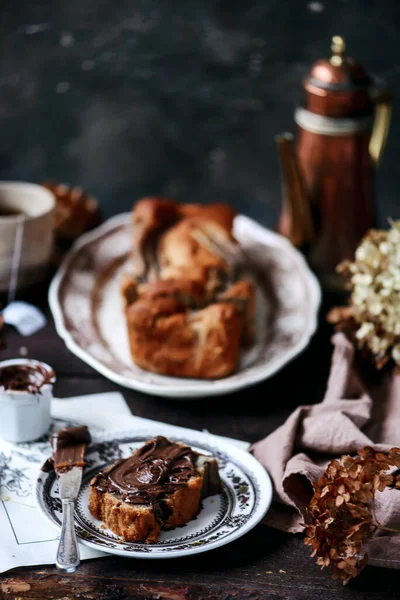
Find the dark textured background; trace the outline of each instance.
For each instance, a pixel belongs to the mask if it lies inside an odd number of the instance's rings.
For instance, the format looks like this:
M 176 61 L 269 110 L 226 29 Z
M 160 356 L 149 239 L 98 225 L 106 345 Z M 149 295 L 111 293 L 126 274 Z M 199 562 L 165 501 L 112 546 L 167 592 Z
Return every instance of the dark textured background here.
M 264 223 L 273 225 L 280 205 L 280 184 L 274 137 L 280 131 L 293 129 L 292 111 L 300 95 L 300 81 L 315 58 L 329 55 L 330 36 L 344 34 L 350 51 L 370 72 L 384 77 L 400 98 L 400 0 L 241 0 L 69 0 L 29 1 L 1 0 L 0 101 L 0 179 L 12 178 L 39 181 L 47 177 L 83 186 L 98 197 L 107 215 L 130 208 L 132 202 L 143 194 L 160 193 L 195 201 L 225 200 Z M 381 221 L 387 215 L 400 216 L 397 179 L 400 142 L 400 114 L 395 108 L 394 123 L 377 182 Z

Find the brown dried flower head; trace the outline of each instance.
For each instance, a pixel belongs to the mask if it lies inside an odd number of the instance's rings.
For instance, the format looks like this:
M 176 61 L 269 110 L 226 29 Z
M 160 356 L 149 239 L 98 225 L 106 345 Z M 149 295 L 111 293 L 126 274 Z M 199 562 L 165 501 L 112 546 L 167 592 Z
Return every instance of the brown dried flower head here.
M 374 515 L 374 499 L 376 491 L 383 491 L 387 486 L 394 485 L 400 488 L 400 476 L 396 478 L 386 472 L 393 467 L 400 468 L 400 448 L 393 448 L 387 453 L 378 452 L 369 447 L 358 451 L 357 457 L 342 456 L 340 460 L 334 460 L 330 462 L 323 476 L 314 484 L 314 495 L 307 509 L 307 519 L 305 543 L 313 548 L 312 556 L 317 557 L 316 563 L 322 568 L 330 566 L 333 579 L 341 579 L 344 584 L 357 575 L 368 562 L 368 557 L 363 548 L 364 543 L 380 525 Z
M 87 193 L 79 186 L 72 187 L 67 185 L 48 181 L 41 184 L 53 194 L 56 202 L 55 213 L 55 229 L 56 237 L 61 240 L 74 240 L 82 234 L 99 224 L 100 220 L 100 212 L 98 203 L 95 198 Z
M 334 309 L 328 316 L 329 321 L 336 324 L 350 336 L 360 350 L 367 354 L 379 369 L 389 361 L 393 361 L 395 367 L 400 367 L 400 221 L 390 221 L 390 230 L 370 230 L 357 248 L 353 262 L 345 261 L 338 265 L 337 270 L 342 274 L 351 293 L 348 307 Z

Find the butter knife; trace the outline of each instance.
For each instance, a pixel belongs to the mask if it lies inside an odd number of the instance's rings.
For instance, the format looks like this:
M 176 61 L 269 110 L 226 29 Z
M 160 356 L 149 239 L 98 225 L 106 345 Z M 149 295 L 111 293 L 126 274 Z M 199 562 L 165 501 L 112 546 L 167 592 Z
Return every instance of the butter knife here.
M 77 568 L 80 562 L 80 558 L 79 549 L 76 536 L 74 520 L 74 514 L 75 502 L 81 485 L 82 477 L 82 467 L 73 466 L 70 470 L 60 474 L 58 479 L 60 496 L 62 503 L 62 526 L 56 560 L 56 565 L 60 570 L 70 573 L 74 572 Z

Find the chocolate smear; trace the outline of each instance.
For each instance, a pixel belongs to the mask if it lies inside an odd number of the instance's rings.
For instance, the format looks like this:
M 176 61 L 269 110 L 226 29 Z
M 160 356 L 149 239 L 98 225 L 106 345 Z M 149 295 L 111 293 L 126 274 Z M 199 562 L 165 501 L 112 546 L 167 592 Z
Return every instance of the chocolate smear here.
M 125 503 L 154 505 L 161 498 L 185 486 L 190 478 L 198 475 L 195 465 L 198 454 L 189 447 L 171 442 L 162 436 L 158 436 L 142 446 L 131 456 L 118 462 L 109 469 L 97 475 L 91 485 L 101 492 L 108 492 L 119 495 Z
M 91 437 L 87 426 L 79 426 L 74 428 L 69 428 L 63 429 L 51 435 L 50 442 L 53 452 L 52 458 L 48 459 L 42 467 L 42 471 L 48 472 L 53 469 L 58 473 L 62 473 L 71 469 L 75 466 L 84 468 L 85 464 L 84 458 L 87 446 L 91 441 Z
M 53 383 L 55 374 L 52 370 L 47 369 L 39 364 L 25 364 L 24 363 L 6 366 L 0 369 L 0 390 L 26 392 L 35 394 L 40 393 L 41 388 L 46 384 Z

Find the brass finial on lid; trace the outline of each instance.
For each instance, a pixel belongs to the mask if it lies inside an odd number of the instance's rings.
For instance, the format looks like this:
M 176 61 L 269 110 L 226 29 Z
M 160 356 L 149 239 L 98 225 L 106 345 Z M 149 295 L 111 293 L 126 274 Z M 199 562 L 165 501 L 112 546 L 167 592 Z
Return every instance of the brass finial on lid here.
M 343 37 L 337 35 L 332 37 L 331 49 L 333 54 L 330 60 L 331 64 L 335 66 L 341 66 L 343 62 L 343 57 L 346 47 L 345 41 Z

